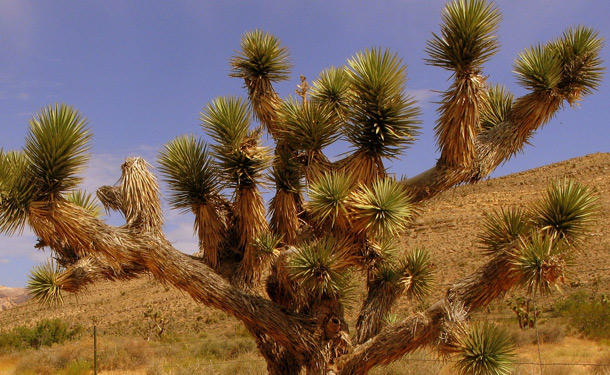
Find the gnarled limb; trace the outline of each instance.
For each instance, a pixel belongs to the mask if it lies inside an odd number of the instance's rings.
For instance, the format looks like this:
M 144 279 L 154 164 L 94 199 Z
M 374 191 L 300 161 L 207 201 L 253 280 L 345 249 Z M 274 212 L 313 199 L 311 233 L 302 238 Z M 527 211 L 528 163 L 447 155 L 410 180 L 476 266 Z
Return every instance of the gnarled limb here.
M 403 186 L 411 193 L 414 201 L 421 201 L 429 199 L 458 184 L 476 182 L 486 177 L 502 163 L 520 151 L 537 129 L 547 123 L 561 106 L 562 100 L 558 97 L 541 93 L 532 93 L 517 100 L 507 120 L 491 128 L 477 137 L 475 144 L 475 161 L 471 168 L 453 167 L 440 161 L 432 168 L 412 178 L 402 181 Z
M 83 209 L 63 200 L 53 202 L 38 202 L 30 211 L 29 221 L 37 235 L 49 244 L 51 238 L 59 238 L 81 255 L 94 255 L 101 254 L 114 264 L 140 264 L 145 268 L 157 279 L 187 293 L 197 301 L 224 311 L 242 321 L 251 330 L 256 330 L 268 336 L 284 347 L 303 364 L 315 357 L 319 351 L 306 321 L 286 312 L 278 305 L 261 297 L 246 293 L 234 287 L 204 264 L 174 249 L 166 239 L 158 235 L 144 234 L 138 231 L 112 227 L 93 217 Z
M 349 375 L 364 375 L 375 366 L 388 364 L 400 358 L 406 354 L 427 346 L 436 346 L 445 344 L 443 337 L 451 337 L 451 332 L 447 332 L 447 328 L 464 321 L 472 312 L 487 305 L 495 299 L 499 297 L 518 284 L 520 277 L 510 263 L 511 253 L 507 251 L 496 256 L 475 272 L 452 286 L 448 291 L 446 297 L 434 304 L 423 313 L 412 316 L 397 324 L 386 327 L 377 335 L 365 342 L 355 347 L 351 353 L 343 357 L 339 365 L 339 374 Z

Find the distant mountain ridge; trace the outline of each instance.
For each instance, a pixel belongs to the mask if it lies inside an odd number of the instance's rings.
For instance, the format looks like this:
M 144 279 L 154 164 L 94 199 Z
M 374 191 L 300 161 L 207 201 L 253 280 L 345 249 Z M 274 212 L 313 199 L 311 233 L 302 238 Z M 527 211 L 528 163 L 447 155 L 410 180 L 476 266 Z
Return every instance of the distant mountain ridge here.
M 27 289 L 21 288 L 15 288 L 7 287 L 0 285 L 0 311 L 3 311 L 22 303 L 27 301 L 31 297 L 28 293 Z

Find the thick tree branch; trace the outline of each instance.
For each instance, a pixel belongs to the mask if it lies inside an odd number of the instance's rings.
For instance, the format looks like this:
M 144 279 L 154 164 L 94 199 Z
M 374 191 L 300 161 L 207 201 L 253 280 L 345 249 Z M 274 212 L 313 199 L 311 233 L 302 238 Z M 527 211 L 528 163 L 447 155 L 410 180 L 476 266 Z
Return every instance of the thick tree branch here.
M 385 328 L 377 335 L 371 339 L 355 347 L 352 352 L 344 357 L 339 365 L 340 374 L 351 375 L 365 374 L 375 366 L 388 364 L 417 349 L 427 346 L 437 346 L 445 344 L 443 337 L 450 337 L 452 332 L 447 332 L 447 328 L 464 320 L 474 311 L 487 305 L 495 299 L 501 296 L 519 283 L 520 277 L 511 265 L 510 261 L 512 253 L 506 251 L 497 255 L 474 273 L 455 284 L 448 291 L 446 297 L 434 304 L 423 313 L 408 318 L 402 322 Z
M 56 202 L 37 202 L 30 210 L 29 222 L 37 235 L 47 242 L 51 242 L 51 238 L 59 238 L 83 256 L 101 254 L 119 268 L 121 264 L 141 264 L 157 279 L 187 293 L 197 301 L 226 312 L 240 320 L 251 330 L 255 330 L 268 336 L 287 349 L 302 363 L 316 357 L 317 347 L 306 320 L 287 313 L 278 305 L 261 297 L 245 293 L 231 285 L 207 266 L 174 249 L 168 241 L 159 235 L 145 234 L 123 228 L 112 227 L 93 217 L 86 211 L 66 201 L 61 200 Z
M 475 145 L 475 161 L 471 168 L 463 168 L 451 166 L 439 160 L 436 166 L 416 176 L 402 182 L 403 186 L 412 194 L 414 201 L 421 201 L 429 199 L 458 184 L 476 182 L 486 177 L 500 165 L 521 150 L 535 131 L 549 121 L 560 107 L 563 99 L 550 93 L 542 92 L 534 92 L 517 100 L 507 120 L 482 133 L 477 137 Z

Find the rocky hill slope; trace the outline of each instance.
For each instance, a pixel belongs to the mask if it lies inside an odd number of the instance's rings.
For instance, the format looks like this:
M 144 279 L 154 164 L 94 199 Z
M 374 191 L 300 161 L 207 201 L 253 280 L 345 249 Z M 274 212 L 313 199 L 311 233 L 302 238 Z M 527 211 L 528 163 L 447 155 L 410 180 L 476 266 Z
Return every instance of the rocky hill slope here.
M 26 289 L 18 288 L 13 288 L 7 287 L 0 285 L 0 311 L 3 311 L 15 306 L 28 300 L 29 296 Z
M 596 224 L 588 236 L 584 253 L 577 255 L 566 288 L 567 292 L 584 289 L 610 292 L 610 184 L 610 153 L 597 153 L 499 178 L 486 180 L 473 185 L 462 186 L 442 194 L 424 205 L 422 213 L 405 235 L 404 242 L 406 248 L 424 247 L 430 250 L 437 266 L 437 286 L 434 298 L 440 296 L 450 283 L 471 272 L 486 260 L 480 254 L 477 235 L 485 213 L 502 206 L 524 206 L 537 199 L 551 181 L 566 177 L 573 178 L 595 189 L 600 200 L 601 213 Z M 98 329 L 108 333 L 136 333 L 140 329 L 147 310 L 158 311 L 170 321 L 170 329 L 175 332 L 208 329 L 211 323 L 220 330 L 231 321 L 225 314 L 194 303 L 189 297 L 179 292 L 167 289 L 150 278 L 145 277 L 131 282 L 120 283 L 100 282 L 79 296 L 68 296 L 63 307 L 57 308 L 42 307 L 31 301 L 4 311 L 0 312 L 0 327 L 6 328 L 26 324 L 31 324 L 41 319 L 57 317 L 84 325 L 98 324 Z

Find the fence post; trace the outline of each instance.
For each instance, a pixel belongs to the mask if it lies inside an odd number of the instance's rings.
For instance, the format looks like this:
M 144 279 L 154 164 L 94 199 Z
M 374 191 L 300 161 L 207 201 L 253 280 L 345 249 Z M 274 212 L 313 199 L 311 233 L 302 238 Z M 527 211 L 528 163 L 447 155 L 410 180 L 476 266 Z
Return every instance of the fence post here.
M 94 375 L 97 375 L 97 334 L 96 325 L 94 325 L 93 328 L 93 339 L 94 361 Z

